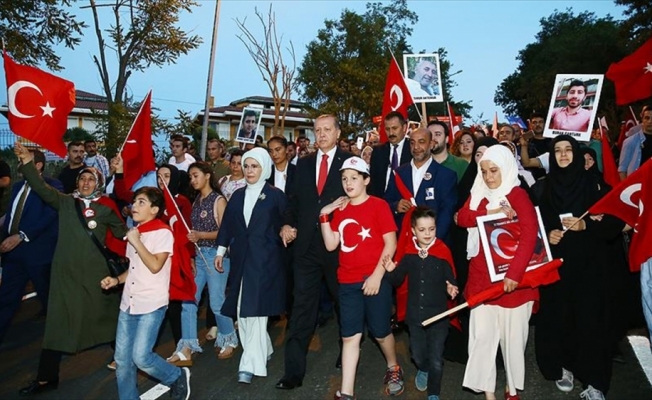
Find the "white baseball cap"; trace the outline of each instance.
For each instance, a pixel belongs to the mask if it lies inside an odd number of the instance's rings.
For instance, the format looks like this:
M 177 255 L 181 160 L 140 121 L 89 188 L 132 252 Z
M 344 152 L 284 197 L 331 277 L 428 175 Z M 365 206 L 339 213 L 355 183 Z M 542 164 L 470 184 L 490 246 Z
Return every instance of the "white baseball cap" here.
M 349 158 L 345 160 L 340 170 L 341 171 L 348 169 L 352 169 L 357 171 L 361 173 L 365 173 L 369 175 L 370 173 L 368 164 L 360 157 L 355 156 Z

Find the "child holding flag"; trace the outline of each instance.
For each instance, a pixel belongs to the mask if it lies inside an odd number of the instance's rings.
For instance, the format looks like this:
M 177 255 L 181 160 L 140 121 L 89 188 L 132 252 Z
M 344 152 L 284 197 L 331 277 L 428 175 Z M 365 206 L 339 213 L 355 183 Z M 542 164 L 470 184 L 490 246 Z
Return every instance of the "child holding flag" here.
M 415 380 L 418 391 L 428 391 L 428 400 L 439 400 L 443 370 L 443 356 L 444 346 L 448 333 L 449 320 L 445 318 L 425 327 L 420 323 L 428 318 L 446 311 L 447 307 L 447 295 L 454 299 L 458 292 L 458 288 L 455 283 L 452 256 L 447 246 L 440 240 L 436 240 L 436 215 L 434 210 L 424 206 L 419 206 L 412 211 L 410 220 L 412 228 L 413 237 L 411 242 L 397 252 L 405 252 L 398 263 L 393 262 L 388 254 L 382 260 L 389 281 L 395 286 L 401 286 L 407 275 L 408 279 L 408 295 L 406 321 L 409 327 L 410 337 L 410 346 L 412 357 L 418 369 Z
M 360 343 L 365 324 L 371 334 L 375 337 L 386 359 L 387 369 L 384 380 L 387 395 L 400 395 L 403 391 L 403 372 L 397 361 L 394 338 L 390 326 L 392 302 L 392 292 L 390 284 L 383 278 L 385 271 L 382 261 L 384 257 L 391 257 L 396 249 L 396 226 L 388 204 L 381 199 L 367 194 L 366 189 L 370 181 L 368 165 L 361 157 L 351 157 L 344 162 L 341 168 L 342 184 L 347 197 L 341 197 L 322 209 L 320 215 L 321 230 L 326 248 L 331 252 L 340 246 L 338 272 L 342 349 L 342 389 L 335 394 L 335 399 L 355 399 L 353 395 Z M 329 224 L 329 213 L 334 213 L 332 220 Z

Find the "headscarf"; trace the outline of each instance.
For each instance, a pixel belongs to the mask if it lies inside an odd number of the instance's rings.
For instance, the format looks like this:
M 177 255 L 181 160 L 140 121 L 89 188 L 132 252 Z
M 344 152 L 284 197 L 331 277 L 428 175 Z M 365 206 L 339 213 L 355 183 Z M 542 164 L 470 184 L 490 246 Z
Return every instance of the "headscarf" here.
M 584 155 L 589 154 L 594 161 L 593 165 L 586 171 L 588 171 L 595 175 L 599 177 L 601 181 L 603 177 L 598 167 L 597 158 L 597 154 L 595 150 L 591 148 L 587 147 L 581 147 L 580 149 L 580 153 L 584 161 L 586 156 Z
M 580 150 L 578 142 L 572 137 L 568 135 L 560 135 L 552 139 L 550 151 L 550 171 L 547 177 L 541 203 L 541 210 L 545 225 L 549 229 L 561 229 L 560 214 L 571 213 L 576 217 L 580 216 L 596 201 L 600 198 L 600 188 L 598 179 L 591 173 L 585 170 L 585 160 Z M 573 158 L 572 162 L 564 168 L 559 165 L 555 156 L 554 145 L 564 141 L 569 142 L 572 148 Z
M 104 189 L 104 178 L 102 172 L 98 169 L 94 167 L 84 167 L 78 174 L 76 180 L 76 188 L 77 186 L 82 174 L 86 173 L 90 173 L 95 177 L 97 184 L 95 190 L 90 194 L 86 196 L 82 195 L 77 188 L 73 191 L 72 196 L 79 199 L 91 201 L 94 201 L 101 197 Z
M 471 160 L 462 178 L 458 184 L 458 209 L 463 206 L 468 198 L 476 177 L 478 169 L 475 159 L 475 155 L 480 147 L 486 147 L 488 148 L 499 143 L 494 137 L 482 137 L 477 140 L 473 148 Z
M 501 174 L 501 183 L 499 187 L 495 189 L 490 189 L 484 181 L 479 165 L 477 171 L 475 182 L 471 190 L 469 206 L 471 210 L 477 210 L 482 200 L 488 199 L 487 210 L 498 208 L 505 204 L 510 205 L 506 197 L 514 188 L 520 186 L 517 162 L 510 150 L 503 146 L 492 146 L 485 151 L 480 161 L 491 161 L 499 167 Z M 468 229 L 469 234 L 467 241 L 467 256 L 469 259 L 479 254 L 479 232 L 477 227 Z
M 261 194 L 264 185 L 271 175 L 273 166 L 273 163 L 271 158 L 266 150 L 262 148 L 255 148 L 248 151 L 243 155 L 241 160 L 243 171 L 246 176 L 246 172 L 244 165 L 247 159 L 255 159 L 261 167 L 262 171 L 259 180 L 254 183 L 247 182 L 243 210 L 243 214 L 246 224 L 248 225 L 254 207 Z
M 527 185 L 527 187 L 533 186 L 536 182 L 531 172 L 524 169 L 524 168 L 520 162 L 518 162 L 518 157 L 517 146 L 513 142 L 505 140 L 507 141 L 501 141 L 500 144 L 504 146 L 510 150 L 517 161 L 518 173 L 523 179 Z
M 163 164 L 157 168 L 157 173 L 162 168 L 167 168 L 170 172 L 170 180 L 167 186 L 172 196 L 176 196 L 179 192 L 180 182 L 180 174 L 178 169 L 176 166 L 169 164 Z

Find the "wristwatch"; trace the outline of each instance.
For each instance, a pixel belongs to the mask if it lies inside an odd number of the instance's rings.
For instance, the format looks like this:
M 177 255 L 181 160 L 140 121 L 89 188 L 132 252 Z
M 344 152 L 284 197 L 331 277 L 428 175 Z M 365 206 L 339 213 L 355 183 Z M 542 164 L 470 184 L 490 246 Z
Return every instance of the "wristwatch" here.
M 24 232 L 20 231 L 19 230 L 18 234 L 21 240 L 27 242 L 29 242 L 29 240 Z

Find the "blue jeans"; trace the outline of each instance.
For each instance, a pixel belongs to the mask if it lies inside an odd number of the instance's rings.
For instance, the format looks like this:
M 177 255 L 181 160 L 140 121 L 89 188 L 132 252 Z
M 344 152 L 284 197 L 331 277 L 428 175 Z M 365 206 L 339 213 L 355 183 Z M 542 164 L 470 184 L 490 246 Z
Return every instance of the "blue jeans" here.
M 198 304 L 204 287 L 208 285 L 209 302 L 210 308 L 215 316 L 218 330 L 218 334 L 215 343 L 215 347 L 223 347 L 227 346 L 238 347 L 237 335 L 234 328 L 234 324 L 232 318 L 221 315 L 221 309 L 225 299 L 227 282 L 230 270 L 230 262 L 228 258 L 223 259 L 224 272 L 220 273 L 214 269 L 213 261 L 216 257 L 217 249 L 212 247 L 200 247 L 201 254 L 196 256 L 196 271 L 195 281 L 197 289 L 195 302 L 184 302 L 182 306 L 182 339 L 177 347 L 178 352 L 184 347 L 188 347 L 194 352 L 201 352 L 197 338 L 197 314 Z
M 412 358 L 419 370 L 428 373 L 428 387 L 427 392 L 429 396 L 436 395 L 440 395 L 443 372 L 443 367 L 444 359 L 443 355 L 445 342 L 448 335 L 449 322 L 447 318 L 425 327 L 420 325 L 410 325 L 410 347 Z
M 650 339 L 652 344 L 652 258 L 651 258 L 641 265 L 640 279 L 641 283 L 642 305 L 645 318 L 648 328 L 650 335 Z
M 119 398 L 123 400 L 139 400 L 139 395 L 137 385 L 137 370 L 139 369 L 168 387 L 180 377 L 181 369 L 167 362 L 152 350 L 155 344 L 160 327 L 166 311 L 167 307 L 162 307 L 154 311 L 146 314 L 130 314 L 121 310 L 119 316 L 116 338 L 116 344 L 114 357 L 117 365 L 116 376 Z

